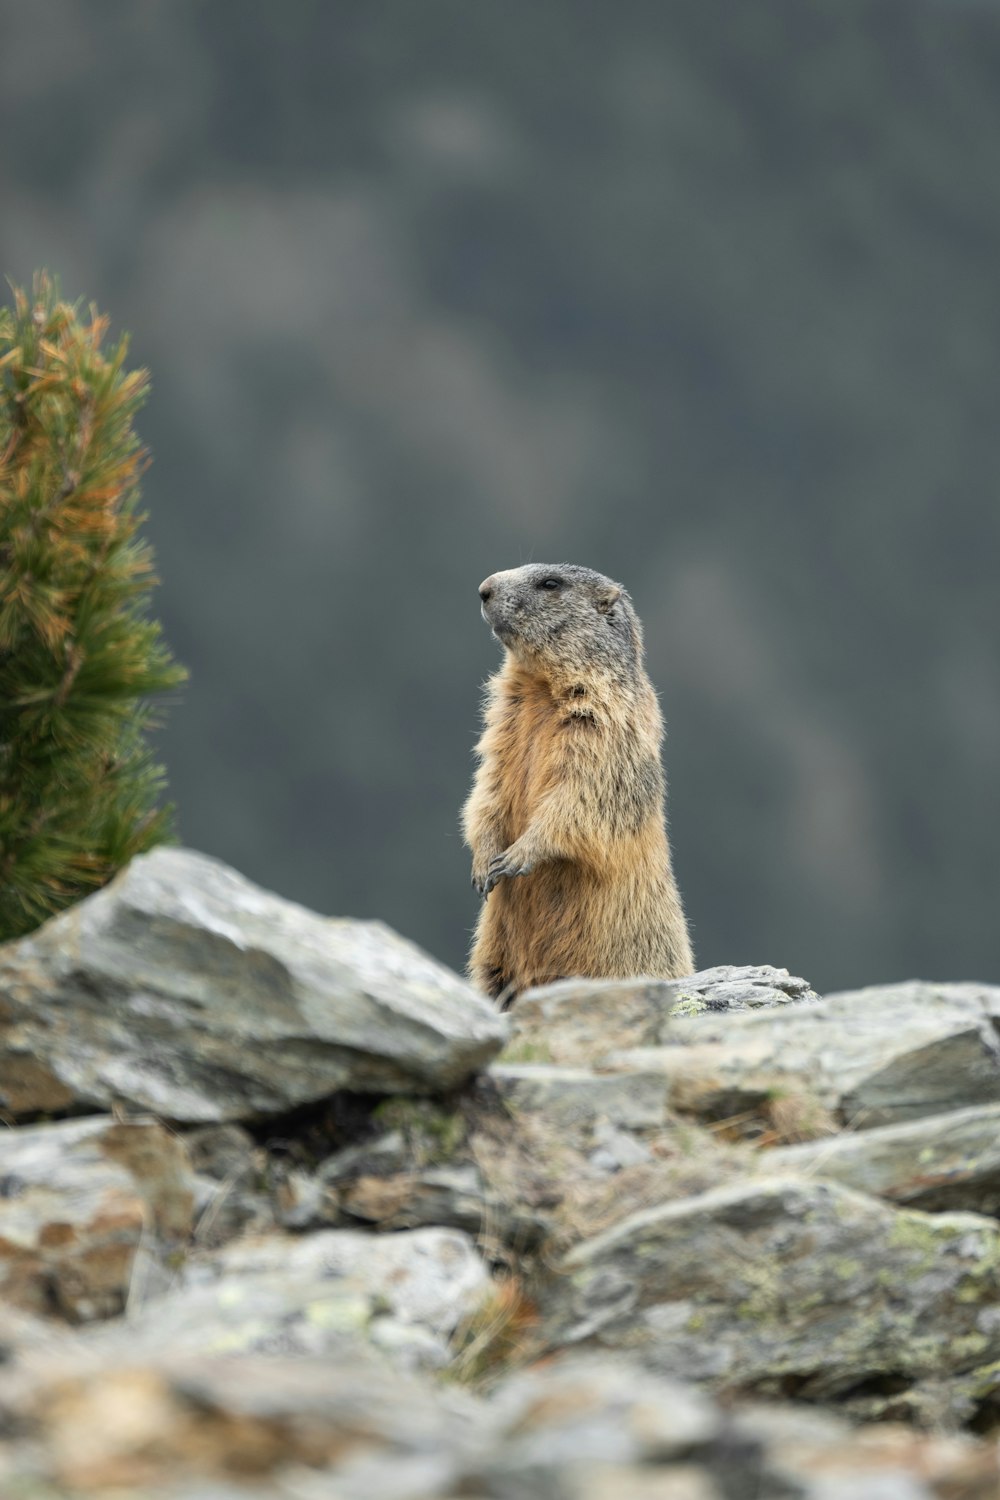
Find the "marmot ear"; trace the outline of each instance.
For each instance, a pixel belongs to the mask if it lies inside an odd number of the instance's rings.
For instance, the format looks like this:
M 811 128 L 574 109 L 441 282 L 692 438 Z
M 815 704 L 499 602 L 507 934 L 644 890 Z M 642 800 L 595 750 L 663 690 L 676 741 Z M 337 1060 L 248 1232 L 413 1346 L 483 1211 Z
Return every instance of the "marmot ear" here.
M 621 596 L 621 588 L 615 584 L 610 584 L 598 594 L 596 604 L 597 610 L 603 614 L 608 614 Z

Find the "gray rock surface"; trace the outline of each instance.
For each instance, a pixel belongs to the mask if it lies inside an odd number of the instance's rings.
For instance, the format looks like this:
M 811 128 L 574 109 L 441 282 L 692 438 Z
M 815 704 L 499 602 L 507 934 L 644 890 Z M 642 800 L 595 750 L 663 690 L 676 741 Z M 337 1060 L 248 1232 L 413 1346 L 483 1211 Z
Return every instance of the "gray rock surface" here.
M 194 1244 L 200 1248 L 217 1247 L 243 1231 L 263 1231 L 275 1227 L 277 1218 L 270 1190 L 270 1179 L 273 1173 L 266 1151 L 257 1147 L 251 1135 L 239 1125 L 229 1123 L 199 1127 L 184 1134 L 184 1142 L 195 1173 L 195 1209 Z
M 566 1254 L 543 1301 L 546 1343 L 553 1348 L 587 1343 L 637 1352 L 654 1369 L 704 1381 L 730 1393 L 792 1394 L 811 1401 L 833 1401 L 862 1417 L 906 1415 L 930 1422 L 964 1420 L 1000 1390 L 1000 1228 L 988 1217 L 958 1213 L 935 1216 L 899 1210 L 830 1182 L 770 1179 L 713 1191 L 633 1215 Z
M 489 1411 L 503 1439 L 490 1461 L 491 1494 L 557 1494 L 559 1482 L 579 1486 L 595 1465 L 606 1471 L 612 1467 L 623 1482 L 629 1470 L 648 1466 L 647 1477 L 672 1461 L 698 1454 L 704 1457 L 723 1429 L 723 1418 L 712 1399 L 688 1385 L 604 1358 L 577 1355 L 511 1377 L 493 1394 Z
M 0 1373 L 0 1488 L 6 1495 L 51 1500 L 122 1500 L 123 1496 L 170 1500 L 261 1500 L 321 1500 L 398 1500 L 447 1492 L 476 1446 L 477 1404 L 398 1373 L 361 1343 L 332 1357 L 247 1354 L 240 1358 L 209 1358 L 157 1350 L 122 1361 L 121 1351 L 105 1341 L 99 1349 L 80 1344 L 53 1352 L 14 1372 Z
M 604 1117 L 625 1128 L 644 1129 L 662 1127 L 666 1121 L 666 1085 L 661 1071 L 600 1074 L 585 1068 L 570 1068 L 539 1064 L 518 1065 L 493 1063 L 486 1075 L 496 1086 L 500 1095 L 511 1108 L 522 1111 L 543 1113 L 569 1129 Z
M 722 965 L 703 970 L 688 978 L 670 982 L 674 988 L 674 997 L 670 1009 L 671 1016 L 684 1016 L 743 1012 L 749 1010 L 770 1009 L 795 1003 L 814 1001 L 819 998 L 808 982 L 800 977 L 790 975 L 788 969 L 765 965 Z
M 454 1160 L 435 1165 L 417 1161 L 400 1131 L 340 1153 L 322 1164 L 315 1173 L 297 1169 L 283 1175 L 274 1192 L 275 1220 L 289 1230 L 306 1231 L 324 1227 L 375 1226 L 384 1231 L 433 1226 L 455 1228 L 469 1234 L 525 1249 L 544 1238 L 545 1226 L 541 1219 L 524 1206 L 508 1201 L 488 1186 L 477 1163 L 464 1151 Z
M 363 1230 L 329 1230 L 306 1236 L 267 1235 L 241 1239 L 187 1268 L 186 1285 L 174 1295 L 174 1312 L 180 1314 L 189 1291 L 214 1293 L 217 1316 L 225 1322 L 236 1306 L 243 1308 L 249 1350 L 288 1334 L 289 1320 L 280 1318 L 280 1307 L 296 1308 L 313 1331 L 367 1328 L 371 1319 L 387 1319 L 425 1332 L 436 1341 L 435 1364 L 447 1362 L 447 1342 L 454 1330 L 483 1300 L 490 1285 L 489 1273 L 468 1236 L 454 1229 L 416 1229 L 396 1235 L 371 1235 Z M 190 1336 L 199 1350 L 210 1349 L 207 1321 L 189 1320 Z M 174 1314 L 162 1304 L 150 1314 L 163 1331 L 174 1325 Z M 270 1329 L 261 1327 L 264 1298 L 270 1298 L 276 1321 Z M 227 1331 L 222 1340 L 228 1344 L 232 1333 Z
M 77 1323 L 120 1313 L 131 1293 L 133 1305 L 169 1275 L 169 1261 L 185 1251 L 193 1220 L 194 1182 L 183 1144 L 154 1121 L 117 1121 L 107 1116 L 0 1131 L 0 1301 L 39 1314 L 55 1312 Z
M 834 1180 L 864 1192 L 923 1210 L 969 1210 L 1000 1217 L 1000 1105 L 986 1105 L 927 1116 L 901 1124 L 853 1133 L 847 1132 L 814 1142 L 780 1148 L 761 1154 L 760 1169 L 763 1174 L 788 1173 Z
M 170 1289 L 130 1315 L 127 1324 L 114 1320 L 97 1329 L 87 1345 L 109 1359 L 116 1354 L 122 1360 L 194 1355 L 244 1358 L 256 1354 L 310 1357 L 325 1355 L 343 1357 L 354 1345 L 386 1349 L 399 1367 L 442 1368 L 448 1361 L 449 1340 L 461 1323 L 472 1315 L 491 1289 L 489 1272 L 468 1236 L 451 1229 L 426 1228 L 379 1237 L 361 1230 L 330 1230 L 299 1237 L 277 1233 L 240 1239 L 212 1254 L 195 1256 L 177 1268 Z
M 722 1016 L 813 1001 L 817 998 L 806 981 L 789 975 L 788 970 L 764 966 L 718 966 L 678 980 L 566 980 L 524 992 L 512 1010 L 513 1036 L 503 1062 L 547 1062 L 570 1066 L 585 1065 L 602 1060 L 613 1049 L 654 1046 L 673 1037 L 672 1020 L 702 1015 Z
M 361 1344 L 332 1357 L 247 1354 L 240 1358 L 207 1358 L 161 1349 L 120 1364 L 107 1340 L 95 1347 L 80 1339 L 0 1372 L 0 1482 L 6 1495 L 32 1500 L 249 1500 L 484 1500 L 996 1500 L 998 1473 L 995 1444 L 917 1434 L 886 1425 L 858 1431 L 834 1417 L 777 1406 L 722 1409 L 704 1393 L 620 1359 L 569 1356 L 509 1378 L 486 1400 L 395 1370 Z
M 736 1406 L 730 1437 L 733 1451 L 738 1454 L 742 1445 L 763 1454 L 760 1495 L 782 1500 L 792 1496 L 804 1500 L 928 1500 L 938 1496 L 953 1500 L 989 1500 L 995 1487 L 1000 1487 L 1000 1457 L 994 1444 L 981 1444 L 963 1437 L 922 1434 L 899 1424 L 882 1423 L 857 1427 L 817 1408 L 753 1402 Z M 741 1500 L 750 1487 L 730 1470 L 726 1477 Z
M 910 982 L 827 997 L 818 1003 L 746 1015 L 716 1017 L 706 1014 L 673 1025 L 666 1035 L 667 1045 L 614 1051 L 606 1064 L 631 1070 L 661 1068 L 668 1081 L 671 1107 L 711 1120 L 762 1107 L 785 1092 L 810 1094 L 840 1122 L 861 1131 L 979 1103 L 1000 1102 L 1000 987 Z
M 0 1104 L 13 1116 L 78 1107 L 104 1108 L 120 1100 L 174 1121 L 199 1122 L 247 1119 L 286 1111 L 340 1089 L 425 1092 L 452 1089 L 487 1062 L 506 1038 L 506 1021 L 463 981 L 378 923 L 328 920 L 261 890 L 215 860 L 184 850 L 160 849 L 136 859 L 111 885 L 45 924 L 38 932 L 0 950 Z

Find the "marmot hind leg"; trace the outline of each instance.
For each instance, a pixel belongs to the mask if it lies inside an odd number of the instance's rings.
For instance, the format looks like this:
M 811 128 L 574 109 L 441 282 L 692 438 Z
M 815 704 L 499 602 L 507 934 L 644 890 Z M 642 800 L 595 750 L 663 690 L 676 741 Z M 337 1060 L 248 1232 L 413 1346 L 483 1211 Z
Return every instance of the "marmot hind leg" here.
M 508 1010 L 516 998 L 517 994 L 512 977 L 500 966 L 492 966 L 486 969 L 477 967 L 470 969 L 470 977 L 473 983 L 479 990 L 498 1002 L 502 1011 Z
M 469 977 L 474 986 L 494 1000 L 499 1001 L 501 1010 L 508 1009 L 516 996 L 516 992 L 513 977 L 494 944 L 487 941 L 481 933 L 474 943 L 469 962 Z

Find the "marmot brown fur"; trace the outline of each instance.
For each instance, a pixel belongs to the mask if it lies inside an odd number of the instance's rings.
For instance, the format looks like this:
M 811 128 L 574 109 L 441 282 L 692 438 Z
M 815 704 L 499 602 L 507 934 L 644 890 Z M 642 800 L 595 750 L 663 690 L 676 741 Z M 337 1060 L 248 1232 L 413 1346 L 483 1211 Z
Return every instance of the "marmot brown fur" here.
M 487 685 L 479 767 L 463 815 L 463 831 L 473 854 L 472 880 L 485 899 L 470 956 L 470 977 L 479 988 L 507 1005 L 522 989 L 564 977 L 680 976 L 693 971 L 693 957 L 679 894 L 674 880 L 664 818 L 665 787 L 660 758 L 663 725 L 656 696 L 643 666 L 641 628 L 627 592 L 609 579 L 582 566 L 528 565 L 493 574 L 479 586 L 483 616 L 505 648 L 504 664 Z

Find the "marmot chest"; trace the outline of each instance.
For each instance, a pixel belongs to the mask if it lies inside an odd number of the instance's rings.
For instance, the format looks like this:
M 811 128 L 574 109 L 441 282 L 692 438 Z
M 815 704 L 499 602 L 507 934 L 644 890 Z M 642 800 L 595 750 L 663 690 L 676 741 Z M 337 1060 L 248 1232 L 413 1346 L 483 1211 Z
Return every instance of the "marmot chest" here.
M 546 691 L 530 690 L 514 695 L 506 707 L 503 764 L 503 785 L 510 818 L 512 839 L 519 837 L 535 814 L 539 801 L 560 779 L 566 732 L 564 714 Z

